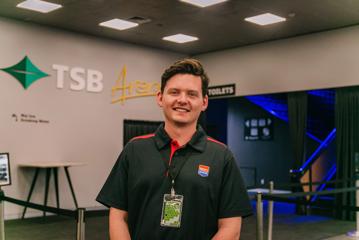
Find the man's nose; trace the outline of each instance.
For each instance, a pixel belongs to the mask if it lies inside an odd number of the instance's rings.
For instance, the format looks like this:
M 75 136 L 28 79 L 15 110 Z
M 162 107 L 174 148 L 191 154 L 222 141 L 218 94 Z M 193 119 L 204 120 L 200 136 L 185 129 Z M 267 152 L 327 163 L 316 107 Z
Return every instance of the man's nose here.
M 183 93 L 179 94 L 177 101 L 178 99 L 178 102 L 184 103 L 187 102 L 187 97 L 186 93 L 182 92 Z

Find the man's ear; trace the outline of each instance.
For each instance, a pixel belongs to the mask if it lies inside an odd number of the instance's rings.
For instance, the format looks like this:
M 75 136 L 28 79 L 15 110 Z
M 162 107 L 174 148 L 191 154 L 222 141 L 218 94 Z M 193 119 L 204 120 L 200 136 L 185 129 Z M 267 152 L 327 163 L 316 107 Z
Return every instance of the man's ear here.
M 156 97 L 157 103 L 161 108 L 163 106 L 162 102 L 162 98 L 163 96 L 161 92 L 162 91 L 158 91 Z
M 202 112 L 203 111 L 205 111 L 207 109 L 208 105 L 208 95 L 205 95 L 203 98 Z

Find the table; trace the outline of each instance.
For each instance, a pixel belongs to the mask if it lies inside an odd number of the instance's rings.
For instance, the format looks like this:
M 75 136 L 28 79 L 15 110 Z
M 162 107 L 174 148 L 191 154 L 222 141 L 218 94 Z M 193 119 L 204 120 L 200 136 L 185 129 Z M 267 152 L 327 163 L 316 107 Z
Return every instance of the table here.
M 248 193 L 270 193 L 270 190 L 267 188 L 254 188 L 250 189 L 247 189 Z M 271 193 L 274 194 L 289 194 L 293 192 L 286 190 L 281 190 L 273 189 Z
M 73 187 L 68 169 L 70 167 L 75 166 L 79 166 L 84 165 L 84 163 L 78 162 L 29 162 L 25 163 L 20 163 L 18 166 L 22 168 L 34 168 L 35 170 L 34 176 L 31 185 L 28 195 L 27 199 L 27 203 L 29 203 L 32 194 L 38 177 L 39 171 L 42 169 L 46 170 L 44 205 L 47 206 L 49 184 L 51 176 L 52 171 L 54 175 L 54 181 L 56 197 L 56 205 L 58 209 L 60 206 L 59 200 L 58 181 L 58 169 L 63 167 L 65 171 L 66 176 L 76 208 L 78 208 L 78 205 Z M 22 215 L 22 219 L 24 219 L 27 210 L 27 206 L 25 206 Z M 47 212 L 43 211 L 43 216 L 45 216 Z

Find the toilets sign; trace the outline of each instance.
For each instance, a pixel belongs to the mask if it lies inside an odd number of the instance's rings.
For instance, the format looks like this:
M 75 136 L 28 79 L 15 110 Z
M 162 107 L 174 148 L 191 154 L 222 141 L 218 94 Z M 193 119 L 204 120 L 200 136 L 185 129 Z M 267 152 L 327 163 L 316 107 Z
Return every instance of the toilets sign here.
M 235 95 L 236 90 L 235 89 L 235 84 L 227 84 L 229 85 L 214 86 L 208 87 L 208 95 L 211 99 L 211 97 L 215 97 L 228 96 Z
M 59 89 L 68 89 L 76 91 L 99 92 L 103 91 L 103 76 L 102 72 L 94 69 L 90 69 L 81 67 L 73 67 L 65 65 L 53 64 L 52 69 L 56 78 L 56 87 Z M 6 68 L 0 68 L 3 71 L 9 74 L 17 80 L 25 88 L 23 89 L 28 89 L 32 84 L 41 79 L 50 76 L 50 74 L 44 72 L 31 61 L 26 55 L 21 61 L 14 65 Z

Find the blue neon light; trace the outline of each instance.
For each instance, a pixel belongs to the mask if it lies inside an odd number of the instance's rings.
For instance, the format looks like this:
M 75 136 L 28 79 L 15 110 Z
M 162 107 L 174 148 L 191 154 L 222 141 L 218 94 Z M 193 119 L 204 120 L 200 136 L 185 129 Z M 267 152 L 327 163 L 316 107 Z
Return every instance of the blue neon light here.
M 329 170 L 327 175 L 324 179 L 324 181 L 328 181 L 333 177 L 336 172 L 336 164 L 333 164 L 333 165 L 330 170 Z M 324 188 L 325 190 L 326 183 L 325 183 L 321 185 L 320 185 L 316 191 L 318 192 L 323 190 Z M 318 197 L 318 195 L 317 195 L 313 196 L 313 197 L 311 201 L 314 202 Z
M 315 151 L 302 166 L 301 169 L 306 169 L 306 168 L 313 160 L 317 158 L 317 155 L 321 150 L 329 145 L 331 141 L 335 138 L 336 134 L 336 128 L 334 128 L 329 134 L 326 138 Z
M 246 99 L 247 99 L 251 102 L 259 106 L 276 117 L 286 122 L 288 122 L 288 109 L 286 100 L 284 99 L 273 98 L 269 96 L 247 96 Z M 322 143 L 322 140 L 321 140 L 312 134 L 306 131 L 306 135 L 312 139 L 320 144 Z

